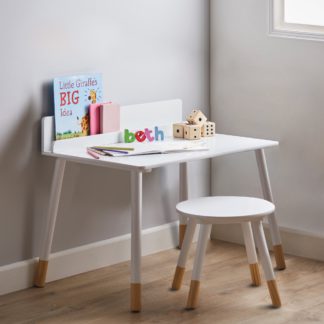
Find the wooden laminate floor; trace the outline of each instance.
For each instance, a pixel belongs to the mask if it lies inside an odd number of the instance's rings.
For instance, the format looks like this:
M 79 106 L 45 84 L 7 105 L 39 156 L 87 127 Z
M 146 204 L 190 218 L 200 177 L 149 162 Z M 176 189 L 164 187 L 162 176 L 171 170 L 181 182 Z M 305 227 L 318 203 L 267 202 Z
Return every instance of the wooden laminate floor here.
M 129 262 L 123 263 L 47 284 L 46 288 L 33 288 L 0 297 L 0 323 L 170 323 L 280 323 L 324 323 L 324 263 L 296 257 L 287 256 L 287 269 L 276 273 L 283 305 L 281 309 L 270 308 L 270 298 L 264 281 L 262 287 L 251 287 L 249 272 L 244 248 L 238 245 L 217 241 L 211 241 L 208 246 L 201 287 L 200 306 L 194 311 L 184 310 L 190 279 L 192 263 L 193 249 L 182 289 L 176 292 L 169 290 L 179 250 L 170 250 L 145 257 L 143 261 L 143 313 L 132 314 L 128 311 L 129 303 Z

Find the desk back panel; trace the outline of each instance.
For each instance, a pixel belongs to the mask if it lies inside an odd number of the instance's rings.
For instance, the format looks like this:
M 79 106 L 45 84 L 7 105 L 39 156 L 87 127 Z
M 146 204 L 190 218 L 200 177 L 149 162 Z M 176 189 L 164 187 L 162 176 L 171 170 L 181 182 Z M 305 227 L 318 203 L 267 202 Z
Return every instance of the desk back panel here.
M 126 128 L 135 130 L 142 129 L 146 127 L 151 128 L 155 126 L 163 126 L 170 125 L 175 122 L 178 122 L 182 120 L 182 102 L 179 98 L 175 100 L 163 101 L 133 105 L 121 106 L 121 130 Z
M 135 130 L 142 129 L 146 127 L 151 128 L 155 126 L 167 126 L 170 131 L 171 129 L 171 125 L 182 120 L 182 102 L 179 98 L 174 100 L 162 101 L 156 102 L 132 105 L 121 106 L 121 130 L 127 128 L 131 130 Z M 57 141 L 54 140 L 55 130 L 53 115 L 42 119 L 42 152 L 45 153 L 53 152 L 54 146 L 58 149 L 62 147 L 68 148 L 68 146 L 82 145 L 89 146 L 102 143 L 115 143 L 121 141 L 122 132 L 111 133 L 96 135 L 75 138 Z

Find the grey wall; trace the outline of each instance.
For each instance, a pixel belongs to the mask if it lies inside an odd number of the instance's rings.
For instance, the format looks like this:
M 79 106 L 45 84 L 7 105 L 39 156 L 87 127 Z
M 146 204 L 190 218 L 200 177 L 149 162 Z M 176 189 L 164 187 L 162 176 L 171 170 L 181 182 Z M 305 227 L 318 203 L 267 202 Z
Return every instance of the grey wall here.
M 42 116 L 52 114 L 52 100 L 49 88 L 51 80 L 56 76 L 97 71 L 103 73 L 105 98 L 124 104 L 129 104 L 177 98 L 183 98 L 185 114 L 195 107 L 201 107 L 205 112 L 209 112 L 209 1 L 193 0 L 99 0 L 87 1 L 81 0 L 57 1 L 31 0 L 2 0 L 0 4 L 0 38 L 1 42 L 0 61 L 1 116 L 0 143 L 0 266 L 37 255 L 41 229 L 43 224 L 47 206 L 53 163 L 51 159 L 40 156 L 40 120 Z M 130 229 L 129 208 L 129 177 L 127 173 L 69 164 L 66 170 L 53 250 L 56 251 L 127 233 Z M 144 177 L 144 228 L 175 220 L 174 206 L 178 197 L 177 166 L 155 171 Z M 209 165 L 196 163 L 191 166 L 192 196 L 209 194 Z
M 281 148 L 269 150 L 267 154 L 280 225 L 324 236 L 324 151 L 323 146 L 324 130 L 323 126 L 324 114 L 324 66 L 323 62 L 324 50 L 324 42 L 274 38 L 268 36 L 268 0 L 211 0 L 211 67 L 211 113 L 218 132 L 279 140 Z M 260 195 L 253 154 L 244 154 L 240 157 L 236 156 L 215 160 L 213 167 L 213 193 L 222 194 L 243 194 Z

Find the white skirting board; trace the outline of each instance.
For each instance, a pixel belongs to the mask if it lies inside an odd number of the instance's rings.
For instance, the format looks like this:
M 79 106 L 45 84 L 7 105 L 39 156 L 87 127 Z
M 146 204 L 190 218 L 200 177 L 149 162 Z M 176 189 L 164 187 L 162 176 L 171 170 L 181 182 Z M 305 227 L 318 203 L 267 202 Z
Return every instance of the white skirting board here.
M 130 259 L 130 234 L 126 234 L 121 236 L 93 243 L 51 254 L 48 271 L 47 282 L 53 281 L 122 262 Z M 36 258 L 11 264 L 0 267 L 0 295 L 32 287 L 37 262 Z M 174 222 L 143 230 L 142 241 L 142 247 L 143 255 L 148 255 L 176 247 L 178 243 L 178 222 Z M 194 238 L 197 240 L 197 230 Z
M 66 250 L 52 254 L 50 259 L 47 282 L 53 281 L 122 262 L 130 259 L 130 234 L 129 234 L 105 240 Z M 319 237 L 310 233 L 306 233 L 280 227 L 284 251 L 289 254 L 324 261 L 324 237 Z M 0 267 L 0 295 L 32 287 L 37 260 L 36 258 Z M 178 232 L 178 221 L 144 230 L 142 242 L 143 248 L 143 255 L 147 255 L 177 247 Z M 243 244 L 243 239 L 240 225 L 218 225 L 213 227 L 212 238 L 236 243 Z M 265 231 L 270 249 L 271 247 L 271 241 L 269 238 L 269 231 L 265 224 Z M 197 241 L 197 230 L 194 240 Z
M 280 227 L 280 231 L 282 240 L 282 245 L 285 253 L 293 255 L 321 261 L 324 261 L 324 236 L 318 236 L 311 233 L 301 231 L 287 228 L 283 227 Z M 232 224 L 230 225 L 218 225 L 213 226 L 212 234 L 211 235 L 212 239 L 217 239 L 221 240 L 240 244 L 244 244 L 242 233 L 241 226 L 236 224 Z M 269 230 L 268 228 L 268 224 L 264 224 L 264 228 L 267 241 L 269 249 L 273 248 L 272 247 Z

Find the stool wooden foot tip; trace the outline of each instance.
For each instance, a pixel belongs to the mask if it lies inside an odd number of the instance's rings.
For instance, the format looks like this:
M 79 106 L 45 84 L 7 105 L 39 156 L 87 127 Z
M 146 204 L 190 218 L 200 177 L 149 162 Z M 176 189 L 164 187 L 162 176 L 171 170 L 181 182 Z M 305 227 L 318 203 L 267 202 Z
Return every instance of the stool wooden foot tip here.
M 187 301 L 186 309 L 188 310 L 192 310 L 196 308 L 198 303 L 199 291 L 200 285 L 200 281 L 194 280 L 192 280 L 190 286 L 190 288 Z
M 37 266 L 37 269 L 34 281 L 34 286 L 41 288 L 45 287 L 46 278 L 48 266 L 48 261 L 46 260 L 39 260 L 39 262 Z
M 277 285 L 275 280 L 269 280 L 271 281 L 267 281 L 268 288 L 271 298 L 273 307 L 278 308 L 282 307 L 281 306 L 281 302 L 278 290 Z
M 131 302 L 130 309 L 131 307 L 131 312 L 140 312 L 141 310 L 141 284 L 139 283 L 131 283 L 130 289 L 131 295 Z
M 184 268 L 177 266 L 175 272 L 173 281 L 171 289 L 174 290 L 179 290 L 181 287 L 185 271 L 185 268 Z
M 183 242 L 187 226 L 186 224 L 180 224 L 179 227 L 179 243 L 178 248 L 181 249 Z
M 258 263 L 254 263 L 256 264 L 249 264 L 251 276 L 252 281 L 252 285 L 255 286 L 260 286 L 261 284 L 261 279 L 259 267 Z
M 284 255 L 282 246 L 281 244 L 279 245 L 275 245 L 273 246 L 273 250 L 276 262 L 276 269 L 278 270 L 282 270 L 286 269 L 286 267 Z

